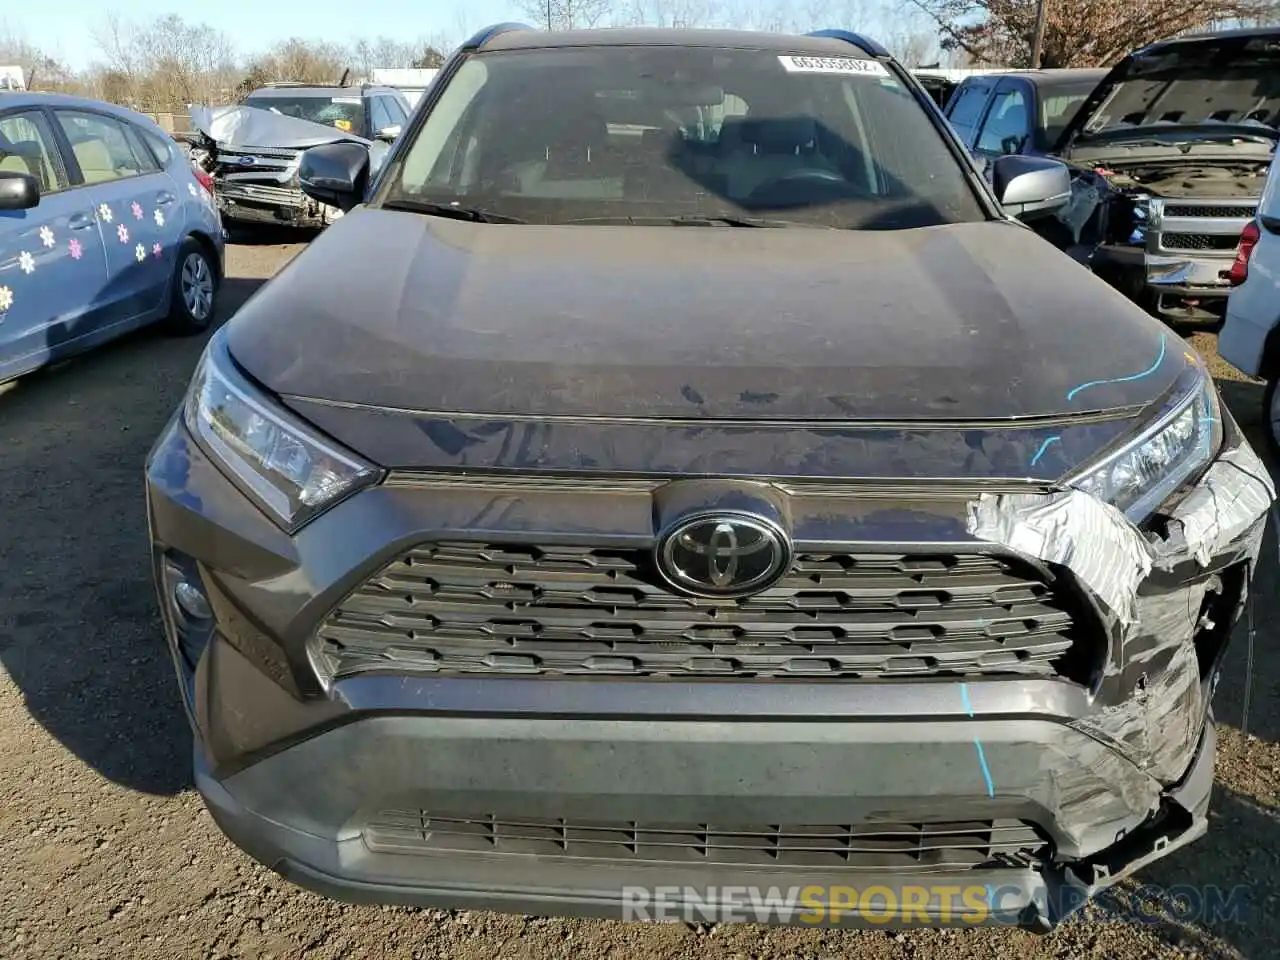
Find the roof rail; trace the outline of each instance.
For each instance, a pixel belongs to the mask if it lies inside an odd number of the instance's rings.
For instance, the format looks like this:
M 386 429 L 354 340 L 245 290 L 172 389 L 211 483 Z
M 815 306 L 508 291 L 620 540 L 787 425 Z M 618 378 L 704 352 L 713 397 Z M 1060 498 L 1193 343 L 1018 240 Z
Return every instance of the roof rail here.
M 268 81 L 260 84 L 260 88 L 278 88 L 316 86 L 327 86 L 330 84 L 316 84 L 300 81 Z
M 502 34 L 517 31 L 531 31 L 535 28 L 523 23 L 513 22 L 505 22 L 490 26 L 479 31 L 462 45 L 462 49 L 469 50 L 477 50 L 481 48 L 490 40 Z
M 877 42 L 861 34 L 841 29 L 825 29 L 808 33 L 807 37 L 826 38 L 840 40 L 855 46 L 874 57 L 887 57 L 891 56 L 888 50 Z

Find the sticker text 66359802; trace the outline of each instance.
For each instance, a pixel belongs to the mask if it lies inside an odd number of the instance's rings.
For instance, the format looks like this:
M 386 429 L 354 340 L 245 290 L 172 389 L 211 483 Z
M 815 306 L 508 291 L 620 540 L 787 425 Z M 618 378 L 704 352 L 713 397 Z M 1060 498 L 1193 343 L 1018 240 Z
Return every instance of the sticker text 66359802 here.
M 783 55 L 778 58 L 786 72 L 794 73 L 846 74 L 876 76 L 889 76 L 887 68 L 877 60 L 860 58 L 797 56 Z

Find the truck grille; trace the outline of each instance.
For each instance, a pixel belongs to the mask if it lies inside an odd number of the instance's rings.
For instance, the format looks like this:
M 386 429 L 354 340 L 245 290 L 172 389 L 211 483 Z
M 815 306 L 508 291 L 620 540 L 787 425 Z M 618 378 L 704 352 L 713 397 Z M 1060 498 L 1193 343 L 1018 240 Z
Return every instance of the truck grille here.
M 237 179 L 261 179 L 265 182 L 280 182 L 295 171 L 300 157 L 299 151 L 258 149 L 235 150 L 219 147 L 214 175 L 218 177 L 233 177 Z M 247 158 L 251 163 L 242 163 Z
M 1214 205 L 1166 203 L 1163 208 L 1164 217 L 1178 217 L 1201 218 L 1208 217 L 1238 219 L 1250 219 L 1256 215 L 1256 205 Z
M 1010 558 L 974 554 L 802 553 L 777 585 L 742 600 L 711 600 L 681 596 L 660 585 L 649 551 L 569 546 L 448 542 L 421 546 L 384 568 L 343 601 L 319 627 L 312 646 L 318 668 L 329 678 L 375 670 L 482 675 L 576 675 L 693 679 L 847 679 L 1017 674 L 1072 676 L 1073 617 L 1068 603 L 1036 570 Z
M 1164 233 L 1162 237 L 1163 247 L 1168 250 L 1207 251 L 1226 251 L 1235 250 L 1239 242 L 1238 235 L 1188 233 Z
M 501 854 L 584 859 L 840 868 L 873 870 L 970 869 L 1028 865 L 1047 855 L 1047 845 L 1029 824 L 1015 820 L 927 823 L 868 822 L 857 825 L 736 825 L 585 821 L 438 814 L 422 810 L 384 810 L 367 823 L 362 834 L 367 848 L 382 853 L 418 853 Z

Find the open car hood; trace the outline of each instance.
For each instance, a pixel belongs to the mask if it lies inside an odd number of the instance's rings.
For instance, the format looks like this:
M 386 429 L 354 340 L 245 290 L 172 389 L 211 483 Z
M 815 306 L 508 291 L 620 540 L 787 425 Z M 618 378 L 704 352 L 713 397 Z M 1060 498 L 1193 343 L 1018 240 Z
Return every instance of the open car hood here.
M 273 147 L 303 149 L 333 142 L 359 142 L 367 145 L 369 141 L 336 128 L 246 105 L 230 105 L 213 107 L 192 107 L 190 115 L 193 126 L 217 143 L 229 147 Z
M 1073 147 L 1151 137 L 1182 130 L 1211 134 L 1217 132 L 1279 137 L 1280 108 L 1280 29 L 1259 29 L 1190 36 L 1160 42 L 1135 51 L 1118 63 L 1093 91 L 1063 131 L 1051 152 L 1068 157 Z

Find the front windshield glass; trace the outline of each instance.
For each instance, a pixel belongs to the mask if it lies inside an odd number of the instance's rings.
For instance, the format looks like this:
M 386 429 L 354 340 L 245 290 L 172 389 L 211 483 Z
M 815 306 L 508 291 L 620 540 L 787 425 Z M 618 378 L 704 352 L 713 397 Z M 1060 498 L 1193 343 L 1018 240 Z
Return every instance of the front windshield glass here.
M 320 97 L 274 96 L 255 96 L 248 99 L 246 105 L 350 132 L 362 129 L 362 105 L 360 97 Z
M 384 201 L 393 204 L 446 204 L 536 223 L 615 222 L 651 223 L 671 218 L 744 217 L 807 225 L 864 229 L 896 229 L 986 219 L 981 202 L 920 103 L 882 63 L 864 58 L 789 56 L 763 50 L 661 46 L 561 48 L 473 55 L 461 66 L 404 155 Z

